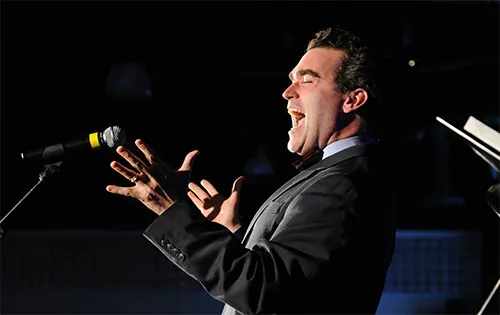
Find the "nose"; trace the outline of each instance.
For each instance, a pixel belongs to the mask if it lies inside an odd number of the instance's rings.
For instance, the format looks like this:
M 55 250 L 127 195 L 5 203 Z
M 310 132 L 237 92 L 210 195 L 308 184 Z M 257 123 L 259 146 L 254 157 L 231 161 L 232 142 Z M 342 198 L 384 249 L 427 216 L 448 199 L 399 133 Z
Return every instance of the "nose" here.
M 294 99 L 298 98 L 299 96 L 296 90 L 295 83 L 291 83 L 289 87 L 283 92 L 282 97 L 287 100 Z

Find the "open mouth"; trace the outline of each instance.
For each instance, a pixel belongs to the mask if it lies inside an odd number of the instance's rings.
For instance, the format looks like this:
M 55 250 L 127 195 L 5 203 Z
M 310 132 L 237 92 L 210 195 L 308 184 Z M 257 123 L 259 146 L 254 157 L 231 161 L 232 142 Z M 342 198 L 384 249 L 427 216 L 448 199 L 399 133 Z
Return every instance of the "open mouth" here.
M 298 110 L 294 108 L 290 108 L 289 107 L 288 112 L 291 116 L 292 122 L 292 129 L 297 127 L 299 126 L 299 122 L 305 117 L 305 114 Z

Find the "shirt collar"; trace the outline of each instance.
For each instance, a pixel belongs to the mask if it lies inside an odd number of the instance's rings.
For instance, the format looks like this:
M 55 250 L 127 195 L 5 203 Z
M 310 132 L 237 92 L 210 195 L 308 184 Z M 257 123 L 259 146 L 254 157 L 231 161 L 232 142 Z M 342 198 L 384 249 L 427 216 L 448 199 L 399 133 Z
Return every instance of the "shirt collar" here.
M 326 158 L 346 149 L 357 145 L 366 144 L 374 142 L 373 138 L 368 136 L 354 136 L 346 139 L 338 140 L 328 145 L 322 150 L 317 149 L 310 154 L 299 159 L 292 163 L 297 169 L 301 171 L 308 168 L 313 165 Z
M 348 148 L 357 145 L 366 144 L 374 142 L 373 138 L 369 136 L 355 136 L 335 141 L 328 145 L 323 149 L 323 153 L 322 160 L 330 156 Z

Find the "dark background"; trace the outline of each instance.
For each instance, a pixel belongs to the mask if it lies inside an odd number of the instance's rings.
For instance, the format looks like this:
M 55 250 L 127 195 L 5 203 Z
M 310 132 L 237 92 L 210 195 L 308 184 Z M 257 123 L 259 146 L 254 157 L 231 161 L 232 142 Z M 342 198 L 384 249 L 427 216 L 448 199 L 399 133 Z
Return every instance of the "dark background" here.
M 287 75 L 303 54 L 308 40 L 322 27 L 335 23 L 357 31 L 390 55 L 391 80 L 385 112 L 389 123 L 386 141 L 391 153 L 392 164 L 400 182 L 398 229 L 453 229 L 482 231 L 485 248 L 483 255 L 488 277 L 484 287 L 490 289 L 498 269 L 498 218 L 485 203 L 486 189 L 499 180 L 496 173 L 469 148 L 464 141 L 441 126 L 434 117 L 440 116 L 461 129 L 470 114 L 499 130 L 499 1 L 337 2 L 108 2 L 46 2 L 2 1 L 1 152 L 1 213 L 3 217 L 36 183 L 44 165 L 23 162 L 20 157 L 21 152 L 46 146 L 118 125 L 126 131 L 129 144 L 140 137 L 150 144 L 163 159 L 176 168 L 180 165 L 186 153 L 193 149 L 200 149 L 193 173 L 194 180 L 208 179 L 225 195 L 239 175 L 247 175 L 242 194 L 241 210 L 244 220 L 249 220 L 262 201 L 296 172 L 291 164 L 297 157 L 287 151 L 286 144 L 291 123 L 281 94 L 289 83 Z M 102 150 L 63 163 L 59 173 L 34 191 L 1 225 L 7 234 L 12 230 L 144 230 L 156 216 L 134 200 L 109 194 L 104 190 L 107 184 L 130 184 L 109 168 L 110 161 L 119 157 L 113 152 Z M 113 97 L 106 93 L 110 68 L 125 62 L 139 62 L 149 74 L 151 96 Z M 273 171 L 262 176 L 248 171 L 252 158 L 258 156 L 259 148 L 265 153 Z M 417 62 L 413 68 L 408 65 L 409 59 Z
M 391 54 L 393 75 L 389 92 L 390 103 L 384 109 L 391 124 L 387 141 L 394 150 L 394 158 L 402 183 L 402 196 L 405 206 L 399 213 L 401 224 L 414 224 L 419 217 L 425 217 L 425 224 L 453 220 L 465 225 L 473 224 L 482 215 L 480 211 L 463 213 L 466 217 L 453 218 L 443 209 L 434 210 L 430 221 L 420 208 L 416 214 L 408 205 L 443 193 L 464 198 L 483 194 L 490 184 L 491 175 L 488 165 L 474 155 L 461 139 L 447 131 L 437 137 L 434 132 L 441 127 L 434 117 L 439 116 L 461 128 L 470 114 L 498 125 L 498 2 L 355 2 L 166 2 L 135 3 L 129 2 L 4 2 L 2 8 L 2 101 L 1 114 L 2 212 L 10 209 L 37 181 L 41 166 L 21 161 L 19 153 L 68 140 L 116 125 L 126 130 L 129 142 L 141 136 L 167 161 L 177 168 L 188 150 L 197 149 L 201 151 L 194 170 L 194 179 L 207 178 L 227 193 L 249 157 L 256 154 L 257 145 L 263 145 L 275 171 L 275 181 L 262 181 L 270 186 L 279 185 L 296 172 L 290 164 L 295 158 L 286 149 L 290 120 L 281 94 L 288 85 L 287 75 L 303 54 L 307 41 L 323 26 L 334 23 L 357 30 Z M 103 151 L 63 164 L 61 172 L 46 186 L 36 190 L 5 223 L 5 227 L 85 227 L 145 227 L 153 217 L 135 202 L 105 193 L 106 184 L 129 184 L 108 167 L 117 154 Z M 150 77 L 152 96 L 141 99 L 117 99 L 106 96 L 106 80 L 112 66 L 126 61 L 137 61 L 143 64 Z M 247 189 L 242 198 L 254 200 L 255 190 Z M 408 67 L 408 60 L 416 60 L 416 66 Z

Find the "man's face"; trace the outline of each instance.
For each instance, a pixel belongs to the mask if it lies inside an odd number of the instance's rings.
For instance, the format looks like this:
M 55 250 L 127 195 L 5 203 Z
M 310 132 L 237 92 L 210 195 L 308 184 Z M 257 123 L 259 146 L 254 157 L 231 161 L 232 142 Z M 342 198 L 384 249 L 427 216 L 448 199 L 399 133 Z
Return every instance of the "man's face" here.
M 288 100 L 287 109 L 292 118 L 292 127 L 289 132 L 289 141 L 287 146 L 289 151 L 303 156 L 309 154 L 318 147 L 322 149 L 330 143 L 336 127 L 336 122 L 340 114 L 344 95 L 336 91 L 334 85 L 335 80 L 334 75 L 345 55 L 342 51 L 330 48 L 313 48 L 305 54 L 290 74 L 291 84 L 283 93 L 283 97 Z

